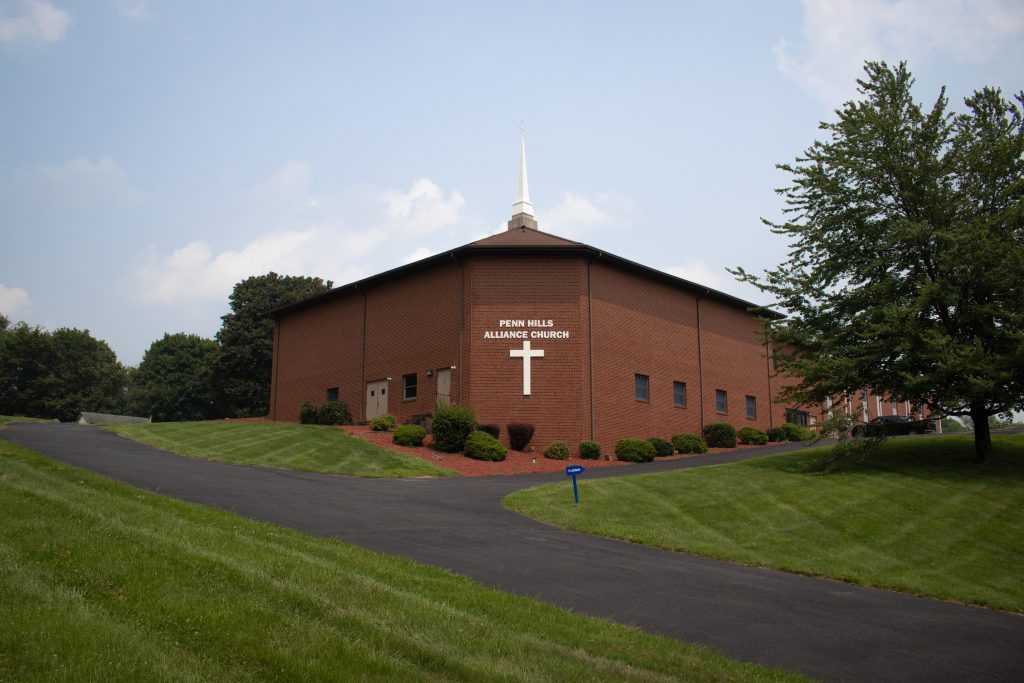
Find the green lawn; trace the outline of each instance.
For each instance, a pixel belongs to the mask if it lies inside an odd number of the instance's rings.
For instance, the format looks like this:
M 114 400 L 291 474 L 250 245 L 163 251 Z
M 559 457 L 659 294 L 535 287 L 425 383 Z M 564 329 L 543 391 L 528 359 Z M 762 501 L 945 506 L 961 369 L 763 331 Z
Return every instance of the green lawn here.
M 512 509 L 562 527 L 690 553 L 924 595 L 1024 613 L 1024 437 L 993 437 L 998 462 L 985 466 L 972 465 L 973 443 L 970 436 L 889 440 L 878 456 L 834 474 L 815 474 L 805 466 L 823 457 L 827 447 L 713 467 L 594 481 L 580 477 L 580 506 L 574 506 L 569 483 L 549 485 L 510 494 L 504 503 Z
M 47 423 L 55 423 L 59 422 L 58 420 L 26 417 L 22 416 L 14 416 L 0 415 L 0 428 L 4 424 L 15 422 L 24 422 Z
M 0 439 L 0 680 L 24 681 L 439 680 L 494 681 L 592 680 L 623 681 L 709 680 L 797 680 L 788 674 L 732 661 L 710 650 L 571 613 L 536 601 L 496 591 L 438 569 L 153 494 L 49 459 Z
M 456 472 L 438 467 L 426 461 L 386 449 L 353 436 L 333 427 L 311 425 L 216 421 L 198 422 L 110 425 L 104 427 L 123 436 L 179 454 L 230 463 L 280 468 L 293 470 L 368 477 L 382 477 L 459 476 Z

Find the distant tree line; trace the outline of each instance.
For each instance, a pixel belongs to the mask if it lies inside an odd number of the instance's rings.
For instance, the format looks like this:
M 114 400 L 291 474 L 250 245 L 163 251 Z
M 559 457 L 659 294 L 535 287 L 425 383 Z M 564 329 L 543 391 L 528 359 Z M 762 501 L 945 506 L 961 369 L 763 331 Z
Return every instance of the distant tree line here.
M 328 291 L 333 284 L 320 278 L 271 274 L 250 277 L 236 284 L 229 300 L 231 312 L 222 317 L 222 327 L 213 340 L 186 333 L 166 334 L 151 344 L 137 369 L 122 365 L 105 341 L 94 339 L 87 330 L 63 328 L 51 332 L 22 322 L 14 324 L 0 315 L 0 414 L 19 415 L 74 420 L 83 411 L 151 416 L 156 422 L 263 416 L 268 413 L 273 341 L 273 320 L 264 315 L 267 311 Z

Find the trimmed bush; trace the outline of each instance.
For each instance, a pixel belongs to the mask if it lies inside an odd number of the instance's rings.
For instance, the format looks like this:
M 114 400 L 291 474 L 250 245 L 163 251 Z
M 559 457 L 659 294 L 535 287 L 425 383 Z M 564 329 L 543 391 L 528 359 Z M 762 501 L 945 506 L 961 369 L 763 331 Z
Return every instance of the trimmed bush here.
M 766 432 L 757 428 L 751 427 L 744 427 L 739 430 L 737 435 L 740 443 L 755 445 L 762 445 L 768 443 L 768 436 Z
M 474 459 L 488 461 L 502 461 L 507 457 L 507 452 L 504 446 L 494 437 L 488 433 L 483 431 L 474 431 L 469 434 L 465 441 L 464 450 L 466 456 Z
M 335 425 L 342 424 L 352 424 L 352 419 L 347 405 L 342 402 L 326 402 L 318 406 L 306 401 L 300 408 L 300 423 L 305 424 Z
M 707 452 L 707 447 L 701 437 L 695 434 L 689 433 L 681 433 L 673 436 L 671 440 L 672 444 L 676 451 L 683 454 L 699 454 Z
M 424 429 L 418 425 L 412 424 L 405 424 L 396 429 L 393 436 L 393 443 L 403 446 L 422 446 L 426 433 Z
M 315 405 L 307 401 L 300 406 L 300 411 L 299 415 L 301 424 L 317 424 L 318 411 Z
M 500 426 L 493 424 L 483 424 L 478 426 L 478 430 L 486 432 L 492 436 L 496 439 L 500 437 Z
M 646 440 L 654 447 L 656 457 L 664 457 L 673 455 L 675 450 L 673 445 L 670 441 L 657 437 L 652 437 Z
M 525 423 L 511 423 L 505 426 L 507 432 L 512 450 L 519 451 L 524 451 L 532 439 L 534 434 L 535 429 L 534 425 Z
M 816 431 L 802 427 L 793 423 L 784 423 L 781 428 L 785 431 L 787 440 L 794 442 L 810 440 L 816 438 Z
M 734 427 L 727 423 L 712 423 L 705 426 L 704 431 L 704 436 L 708 447 L 727 448 L 733 448 L 737 445 L 736 434 Z
M 615 444 L 615 451 L 617 459 L 621 461 L 634 462 L 649 462 L 655 459 L 656 453 L 654 446 L 648 440 L 638 439 L 622 439 Z
M 475 416 L 470 408 L 442 402 L 438 402 L 434 409 L 432 426 L 433 446 L 436 450 L 449 453 L 461 452 L 465 445 L 467 437 L 475 430 L 476 424 Z
M 771 427 L 767 432 L 768 442 L 779 442 L 786 441 L 788 437 L 785 429 L 781 427 Z
M 557 441 L 550 444 L 544 452 L 544 456 L 549 459 L 558 460 L 567 460 L 570 456 L 569 449 L 566 443 L 561 441 Z
M 370 422 L 370 428 L 374 431 L 389 431 L 393 429 L 397 426 L 397 419 L 394 415 L 387 413 L 373 418 Z
M 594 441 L 585 440 L 580 443 L 579 448 L 579 454 L 581 459 L 595 460 L 599 460 L 601 455 L 600 445 Z

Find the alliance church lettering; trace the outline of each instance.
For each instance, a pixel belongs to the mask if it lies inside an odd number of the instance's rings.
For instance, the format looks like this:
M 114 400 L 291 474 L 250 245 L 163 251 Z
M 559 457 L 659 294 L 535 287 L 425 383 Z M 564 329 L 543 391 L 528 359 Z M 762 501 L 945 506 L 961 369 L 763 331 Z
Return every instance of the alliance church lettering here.
M 570 333 L 566 330 L 553 330 L 554 320 L 506 319 L 497 321 L 499 329 L 484 331 L 483 339 L 569 339 Z

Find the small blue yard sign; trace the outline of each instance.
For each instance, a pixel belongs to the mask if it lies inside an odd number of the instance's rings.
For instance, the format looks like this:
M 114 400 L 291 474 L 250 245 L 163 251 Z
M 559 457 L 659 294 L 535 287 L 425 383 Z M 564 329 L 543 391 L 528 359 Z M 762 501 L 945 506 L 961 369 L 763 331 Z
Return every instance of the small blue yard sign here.
M 578 506 L 579 502 L 579 497 L 577 483 L 577 475 L 585 471 L 584 467 L 580 465 L 571 465 L 566 467 L 566 476 L 571 476 L 573 481 L 573 487 L 575 502 Z

